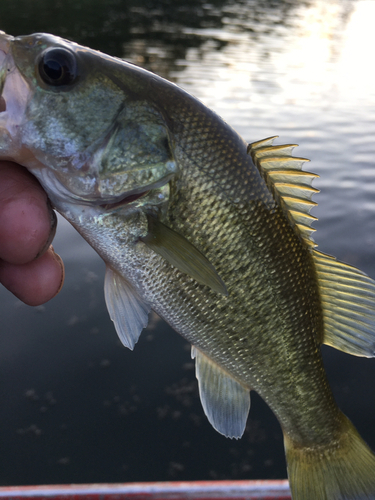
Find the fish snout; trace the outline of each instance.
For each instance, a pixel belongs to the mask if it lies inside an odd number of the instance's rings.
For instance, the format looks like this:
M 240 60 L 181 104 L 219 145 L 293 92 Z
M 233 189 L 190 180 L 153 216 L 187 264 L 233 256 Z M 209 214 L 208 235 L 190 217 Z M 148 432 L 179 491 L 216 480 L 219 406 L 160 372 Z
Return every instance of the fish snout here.
M 11 42 L 13 39 L 13 37 L 9 35 L 2 31 L 0 31 L 0 66 L 1 64 L 1 57 L 2 57 L 1 53 L 6 54 L 4 55 L 8 54 L 10 47 Z
M 13 52 L 14 38 L 1 31 L 0 32 L 0 159 L 11 159 L 15 161 L 16 150 L 15 147 L 18 130 L 20 124 L 24 118 L 25 108 L 29 93 L 28 86 L 23 76 L 18 69 L 15 63 Z
M 11 42 L 13 37 L 8 35 L 4 32 L 0 30 L 0 113 L 6 111 L 6 103 L 4 98 L 2 94 L 8 69 L 7 67 L 8 55 L 10 51 Z

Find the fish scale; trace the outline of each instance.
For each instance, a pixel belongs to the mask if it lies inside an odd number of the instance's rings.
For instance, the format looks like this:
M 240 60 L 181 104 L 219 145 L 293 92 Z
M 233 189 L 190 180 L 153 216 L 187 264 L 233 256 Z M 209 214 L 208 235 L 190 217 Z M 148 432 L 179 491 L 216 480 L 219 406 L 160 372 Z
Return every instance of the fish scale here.
M 249 286 L 247 286 L 247 291 L 243 295 L 247 295 L 247 304 L 233 298 L 230 305 L 237 319 L 236 322 L 237 328 L 255 344 L 254 339 L 261 338 L 263 342 L 259 341 L 261 345 L 267 345 L 267 352 L 265 359 L 270 360 L 269 349 L 273 339 L 262 335 L 256 334 L 257 328 L 252 328 L 249 324 L 249 315 L 248 310 L 252 309 L 251 319 L 256 317 L 263 318 L 269 315 L 271 307 L 268 307 L 274 302 L 274 296 L 271 291 L 267 302 L 265 297 L 265 288 L 263 284 L 259 284 L 259 289 L 264 292 L 262 295 L 262 307 L 259 311 L 254 308 L 255 301 L 253 299 L 253 295 L 257 295 L 257 287 L 250 283 L 252 290 L 248 290 Z M 223 240 L 221 233 L 223 225 L 223 218 L 227 217 L 222 203 L 219 201 L 220 208 L 214 209 L 211 204 L 209 211 L 214 211 L 221 219 L 221 223 L 219 227 L 214 222 L 209 226 L 211 233 L 209 236 L 210 242 L 217 241 L 221 249 L 211 248 L 212 256 L 213 260 L 215 255 L 220 255 L 220 261 L 225 254 L 235 261 L 237 266 L 241 265 L 242 257 L 244 253 L 241 248 L 243 246 L 247 254 L 251 254 L 251 245 L 243 233 L 238 237 L 232 232 L 226 233 L 226 238 Z M 165 221 L 173 227 L 173 220 L 178 220 L 179 224 L 174 227 L 184 235 L 184 229 L 183 220 L 188 228 L 186 235 L 199 249 L 200 241 L 204 240 L 202 233 L 206 234 L 207 230 L 202 232 L 201 223 L 203 220 L 203 228 L 206 228 L 204 221 L 209 220 L 209 213 L 203 210 L 200 214 L 200 219 L 193 221 L 189 216 L 189 207 L 198 206 L 202 206 L 202 201 L 199 197 L 195 198 L 196 187 L 195 185 L 188 203 L 182 204 L 180 199 L 177 194 L 174 202 L 171 206 L 170 211 L 173 215 L 170 220 Z M 309 310 L 307 306 L 307 301 L 301 304 L 301 300 L 295 301 L 296 295 L 298 292 L 297 286 L 292 284 L 295 282 L 291 279 L 296 276 L 288 276 L 289 272 L 280 272 L 281 269 L 296 269 L 295 261 L 288 264 L 285 261 L 290 260 L 284 258 L 284 262 L 282 260 L 278 261 L 279 267 L 274 271 L 274 276 L 279 276 L 279 280 L 275 280 L 274 289 L 282 289 L 285 294 L 287 280 L 291 282 L 290 299 L 280 306 L 287 312 L 294 311 Z M 265 240 L 274 238 L 279 232 L 271 229 L 273 219 L 272 215 L 268 225 L 263 211 L 259 214 L 250 209 L 248 214 L 242 212 L 240 218 L 251 222 L 251 230 L 253 238 L 262 242 L 266 246 Z M 257 381 L 252 379 L 246 380 L 246 373 L 249 371 L 249 366 L 244 366 L 240 376 L 237 377 L 247 381 L 248 386 L 263 394 L 262 387 L 258 387 Z M 247 166 L 245 166 L 250 172 L 251 179 L 259 179 L 254 167 L 249 160 L 249 157 L 244 155 L 243 163 Z M 230 283 L 221 269 L 227 268 L 225 260 L 220 263 L 212 260 L 221 274 L 229 289 L 230 289 Z M 226 156 L 220 152 L 216 156 L 221 159 L 222 164 L 218 171 L 232 169 L 227 167 L 228 163 Z M 199 146 L 195 144 L 191 147 L 195 154 L 193 158 L 194 165 L 199 165 L 200 153 Z M 273 326 L 265 328 L 263 319 L 259 330 L 265 330 L 273 335 L 275 329 Z M 283 216 L 279 213 L 279 224 L 284 229 L 287 225 Z M 242 225 L 233 220 L 233 215 L 230 219 L 232 228 L 242 227 Z M 297 239 L 293 233 L 292 238 L 293 243 L 289 243 L 289 247 L 297 247 Z M 200 345 L 204 351 L 210 351 L 210 346 L 203 348 L 202 338 L 197 345 Z M 203 199 L 208 196 L 212 197 L 212 193 L 206 193 L 203 187 L 202 194 Z M 185 177 L 181 183 L 186 184 L 186 190 L 189 191 L 189 182 Z M 267 264 L 264 261 L 265 256 L 263 252 L 261 268 L 267 268 Z M 230 316 L 227 313 L 228 323 L 233 323 L 233 312 Z M 224 354 L 220 357 L 225 357 L 227 347 L 224 338 L 223 345 Z M 209 248 L 202 248 L 202 250 L 210 259 Z M 287 256 L 292 249 L 287 247 L 282 252 Z M 215 315 L 212 313 L 212 329 L 215 329 Z M 307 326 L 305 327 L 297 325 L 298 331 L 308 330 Z M 237 157 L 236 169 L 238 173 L 239 155 L 237 151 L 236 157 Z M 254 223 L 257 219 L 260 222 L 258 232 Z M 220 310 L 217 297 L 215 297 L 216 307 Z M 259 275 L 259 269 L 253 271 L 253 275 Z M 262 383 L 266 386 L 265 376 L 262 376 Z M 212 130 L 210 135 L 215 137 L 216 130 Z M 261 365 L 266 364 L 260 359 L 256 361 Z M 272 377 L 279 377 L 272 369 Z M 187 120 L 194 125 L 198 120 Z M 185 129 L 186 133 L 192 135 L 190 129 Z M 295 403 L 292 396 L 291 400 L 287 405 Z M 181 195 L 181 199 L 187 199 L 187 196 Z M 303 272 L 300 280 L 302 282 L 304 277 Z M 234 337 L 229 335 L 231 343 Z M 228 246 L 223 246 L 224 243 L 228 242 Z M 254 358 L 257 359 L 257 354 L 254 354 Z M 200 331 L 195 335 L 199 337 Z M 230 213 L 230 207 L 226 212 Z M 199 137 L 199 130 L 196 135 Z M 225 326 L 220 326 L 224 330 Z M 193 342 L 197 343 L 193 337 Z M 311 312 L 308 316 L 312 317 Z M 226 148 L 224 152 L 229 151 Z M 269 201 L 269 192 L 267 197 Z M 235 373 L 239 371 L 238 367 Z M 279 328 L 278 324 L 274 325 Z M 255 263 L 252 267 L 256 267 Z M 265 270 L 260 274 L 264 274 Z M 219 175 L 218 173 L 216 179 Z

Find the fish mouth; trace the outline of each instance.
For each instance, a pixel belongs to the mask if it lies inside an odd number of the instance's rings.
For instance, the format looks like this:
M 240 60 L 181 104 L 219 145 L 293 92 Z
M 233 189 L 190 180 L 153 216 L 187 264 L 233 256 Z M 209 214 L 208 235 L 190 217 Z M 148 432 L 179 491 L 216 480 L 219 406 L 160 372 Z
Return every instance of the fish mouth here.
M 8 56 L 10 48 L 10 40 L 8 36 L 4 32 L 0 31 L 0 152 L 1 156 L 3 156 L 9 142 L 9 137 L 8 132 L 6 127 L 7 119 L 6 111 L 7 109 L 7 105 L 6 100 L 4 96 L 4 91 L 5 83 L 8 71 Z
M 157 181 L 153 183 L 125 193 L 116 197 L 103 200 L 96 200 L 95 204 L 107 211 L 117 210 L 129 205 L 167 185 L 174 175 L 172 174 L 164 177 Z
M 121 198 L 120 200 L 111 203 L 99 204 L 100 207 L 107 211 L 110 210 L 115 210 L 123 207 L 124 206 L 129 204 L 147 195 L 150 192 L 150 188 L 146 190 L 139 193 L 131 194 Z
M 23 119 L 30 90 L 26 82 L 15 64 L 12 53 L 12 45 L 14 38 L 0 31 L 0 155 L 1 159 L 18 160 L 17 154 L 17 150 L 14 146 L 17 140 L 19 126 Z
M 4 31 L 0 31 L 0 113 L 6 111 L 6 103 L 4 98 L 2 95 L 7 74 L 8 59 L 8 55 L 10 51 L 11 42 L 14 38 L 8 35 L 6 35 Z

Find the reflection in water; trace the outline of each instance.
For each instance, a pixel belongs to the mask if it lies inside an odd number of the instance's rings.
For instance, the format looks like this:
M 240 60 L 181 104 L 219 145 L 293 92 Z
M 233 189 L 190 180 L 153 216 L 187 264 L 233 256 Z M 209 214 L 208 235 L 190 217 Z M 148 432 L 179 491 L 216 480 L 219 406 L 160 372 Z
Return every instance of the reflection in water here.
M 232 98 L 242 105 L 245 102 L 262 103 L 267 102 L 270 109 L 274 112 L 274 105 L 292 104 L 303 98 L 305 106 L 313 105 L 314 99 L 321 99 L 324 91 L 330 92 L 336 76 L 335 65 L 339 59 L 350 11 L 347 5 L 340 2 L 334 3 L 318 2 L 308 7 L 296 6 L 286 19 L 275 18 L 271 34 L 264 18 L 254 33 L 246 27 L 254 20 L 249 19 L 250 8 L 241 13 L 240 19 L 234 18 L 234 7 L 228 8 L 225 20 L 225 31 L 221 31 L 221 40 L 227 42 L 221 47 L 210 38 L 210 31 L 200 31 L 205 40 L 199 48 L 189 48 L 187 55 L 188 75 L 191 80 L 197 74 L 196 80 L 192 84 L 196 86 L 200 77 L 204 78 L 201 91 L 207 93 L 211 100 Z M 181 65 L 186 65 L 186 61 L 181 61 Z M 183 75 L 178 79 L 184 81 Z M 211 85 L 207 88 L 209 81 Z
M 322 175 L 314 185 L 322 190 L 314 214 L 320 217 L 316 238 L 320 249 L 361 267 L 374 277 L 375 219 L 374 190 L 375 80 L 371 64 L 375 33 L 371 24 L 375 14 L 375 2 L 347 0 L 273 1 L 190 1 L 56 0 L 2 0 L 0 7 L 0 29 L 16 35 L 45 30 L 135 62 L 178 83 L 213 108 L 250 142 L 279 133 L 281 143 L 301 143 L 297 154 L 314 160 L 309 169 Z M 120 346 L 103 304 L 103 267 L 95 253 L 61 220 L 55 246 L 67 262 L 67 281 L 59 297 L 37 310 L 19 304 L 10 294 L 1 289 L 0 373 L 2 382 L 0 484 L 55 483 L 185 479 L 286 477 L 279 424 L 255 395 L 244 439 L 234 442 L 217 435 L 206 421 L 198 399 L 193 367 L 185 342 L 161 322 L 155 321 L 142 336 L 133 353 Z M 374 363 L 325 349 L 329 377 L 341 408 L 350 416 L 368 442 L 375 449 L 374 415 L 375 403 L 367 382 L 375 376 Z

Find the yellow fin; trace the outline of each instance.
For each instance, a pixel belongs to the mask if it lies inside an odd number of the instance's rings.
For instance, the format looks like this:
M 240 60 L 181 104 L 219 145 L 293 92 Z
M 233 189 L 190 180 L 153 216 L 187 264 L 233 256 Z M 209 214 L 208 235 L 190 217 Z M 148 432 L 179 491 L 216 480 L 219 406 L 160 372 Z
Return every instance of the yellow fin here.
M 271 137 L 264 140 L 249 144 L 247 151 L 251 156 L 262 177 L 266 183 L 268 188 L 288 219 L 298 236 L 310 247 L 315 247 L 316 245 L 311 235 L 315 230 L 311 227 L 312 222 L 317 219 L 310 215 L 310 210 L 317 204 L 311 200 L 313 194 L 320 191 L 312 187 L 312 181 L 319 176 L 302 170 L 302 166 L 308 159 L 291 156 L 294 144 L 274 146 L 272 144 L 275 137 Z
M 353 355 L 369 357 L 375 357 L 375 281 L 353 266 L 343 263 L 330 256 L 313 249 L 312 253 L 316 271 L 323 310 L 324 332 L 323 343 Z
M 338 438 L 332 441 L 328 446 L 304 447 L 291 441 L 288 437 L 284 435 L 284 442 L 286 453 L 289 482 L 293 500 L 366 500 L 375 499 L 375 456 L 346 417 L 342 414 L 342 431 Z
M 148 215 L 148 227 L 149 231 L 147 235 L 141 239 L 149 248 L 160 255 L 172 265 L 198 282 L 207 286 L 219 293 L 224 295 L 228 295 L 226 287 L 214 267 L 202 253 L 184 237 L 166 226 L 153 216 Z
M 253 143 L 249 145 L 249 147 L 251 146 L 253 150 L 269 146 L 272 146 L 273 142 L 279 136 L 273 136 L 268 138 L 267 138 Z

